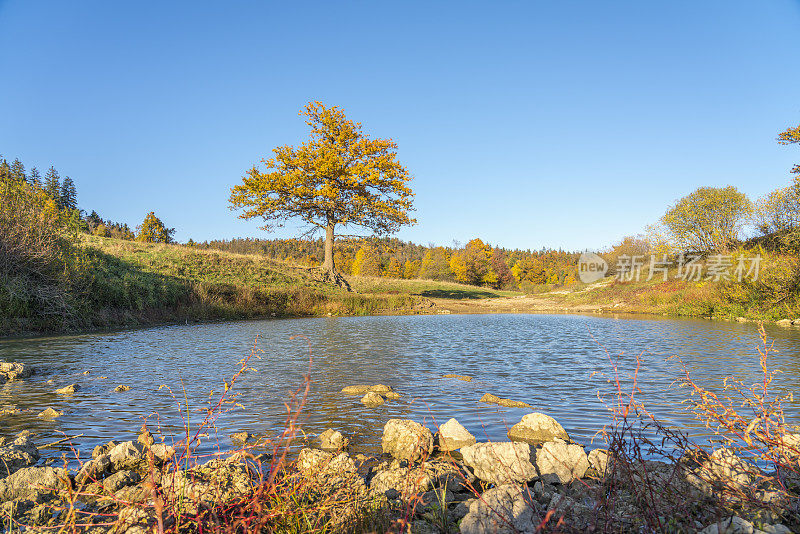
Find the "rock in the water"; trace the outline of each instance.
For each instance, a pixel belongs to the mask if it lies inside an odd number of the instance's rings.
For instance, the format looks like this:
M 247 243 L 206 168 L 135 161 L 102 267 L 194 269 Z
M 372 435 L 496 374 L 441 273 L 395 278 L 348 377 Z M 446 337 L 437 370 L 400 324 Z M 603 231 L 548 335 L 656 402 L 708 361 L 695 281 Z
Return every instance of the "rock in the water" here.
M 555 475 L 562 484 L 566 484 L 584 476 L 589 466 L 588 458 L 583 448 L 579 445 L 555 441 L 545 442 L 536 454 L 536 465 L 540 476 L 545 479 L 550 475 Z
M 0 448 L 0 478 L 10 475 L 22 468 L 35 464 L 39 459 L 39 453 L 37 448 L 28 435 L 22 434 L 10 444 Z
M 121 384 L 122 385 L 118 385 L 114 390 L 116 392 L 125 392 L 130 390 L 131 388 L 130 386 Z
M 11 415 L 16 415 L 22 412 L 14 405 L 8 405 L 6 406 L 0 407 L 0 417 Z
M 528 482 L 535 479 L 537 475 L 535 464 L 535 452 L 529 444 L 516 442 L 492 442 L 488 443 L 479 443 L 465 447 L 460 450 L 466 465 L 470 467 L 478 478 L 486 482 L 497 484 Z
M 9 381 L 30 377 L 32 373 L 32 369 L 24 364 L 17 362 L 10 362 L 0 361 L 0 384 Z
M 589 464 L 598 474 L 602 476 L 606 474 L 608 467 L 610 455 L 608 450 L 603 449 L 594 449 L 588 453 L 588 458 Z
M 788 319 L 781 319 L 783 320 L 776 321 L 776 325 L 779 326 L 784 327 L 788 327 L 792 326 L 792 321 Z
M 541 413 L 531 413 L 525 415 L 520 422 L 511 427 L 507 433 L 510 440 L 515 441 L 520 441 L 536 445 L 553 440 L 557 438 L 562 440 L 569 441 L 569 437 L 564 429 L 556 420 L 551 417 Z
M 506 407 L 519 408 L 532 408 L 531 405 L 521 401 L 517 401 L 498 397 L 492 394 L 487 393 L 481 397 L 480 402 L 491 404 L 495 404 Z
M 427 457 L 432 453 L 434 444 L 433 435 L 429 429 L 411 420 L 391 419 L 384 426 L 382 441 L 382 448 L 383 452 L 401 460 L 406 460 L 413 463 L 421 460 Z
M 39 500 L 37 496 L 53 493 L 63 487 L 67 474 L 64 470 L 50 467 L 29 467 L 19 469 L 4 479 L 0 480 L 0 502 L 8 501 L 21 498 L 33 498 Z
M 64 395 L 69 395 L 73 394 L 81 388 L 78 384 L 71 384 L 69 385 L 59 389 L 55 390 L 55 394 L 56 393 Z
M 396 400 L 400 398 L 401 398 L 401 396 L 398 392 L 392 391 L 387 391 L 389 392 L 381 393 L 381 395 L 387 400 Z
M 248 440 L 252 437 L 250 433 L 245 431 L 241 431 L 243 432 L 234 433 L 230 435 L 230 440 L 231 438 L 232 443 L 239 445 L 245 444 Z
M 349 444 L 349 438 L 344 437 L 342 433 L 336 430 L 329 428 L 319 435 L 319 440 L 322 450 L 331 451 L 346 450 Z
M 361 403 L 370 408 L 379 406 L 384 404 L 384 398 L 380 394 L 370 391 L 365 394 L 360 400 Z
M 64 412 L 56 410 L 52 407 L 48 407 L 37 415 L 38 417 L 42 418 L 51 419 L 56 418 L 62 416 Z
M 469 511 L 460 523 L 460 530 L 462 534 L 509 534 L 516 533 L 531 534 L 537 531 L 537 525 L 534 521 L 535 504 L 528 492 L 516 485 L 506 484 L 488 490 L 482 494 L 481 498 L 473 500 L 469 506 Z
M 468 382 L 472 381 L 472 377 L 470 376 L 454 374 L 446 374 L 442 376 L 444 377 L 442 378 L 452 378 L 463 381 Z
M 369 392 L 377 393 L 382 395 L 394 391 L 389 385 L 378 384 L 370 386 L 371 385 L 358 385 L 346 386 L 341 391 L 342 393 L 350 395 L 363 395 Z
M 452 418 L 440 426 L 436 436 L 439 450 L 444 451 L 454 451 L 462 447 L 472 445 L 476 443 L 476 438 L 454 418 Z
M 350 386 L 346 386 L 340 391 L 345 394 L 352 395 L 363 395 L 370 391 L 370 386 L 366 385 L 354 385 Z

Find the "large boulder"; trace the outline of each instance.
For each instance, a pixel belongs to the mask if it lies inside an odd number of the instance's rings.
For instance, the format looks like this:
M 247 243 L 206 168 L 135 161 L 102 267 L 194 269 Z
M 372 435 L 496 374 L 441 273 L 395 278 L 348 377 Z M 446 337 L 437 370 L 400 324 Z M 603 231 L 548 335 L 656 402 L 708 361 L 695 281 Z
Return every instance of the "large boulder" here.
M 66 470 L 49 467 L 29 467 L 20 469 L 4 479 L 0 480 L 0 502 L 23 498 L 40 502 L 45 499 L 38 498 L 43 495 L 50 495 L 64 487 L 67 476 Z
M 432 432 L 422 425 L 411 420 L 391 419 L 384 426 L 382 441 L 382 451 L 398 459 L 414 463 L 426 458 L 432 453 L 434 441 Z
M 436 435 L 436 440 L 439 450 L 444 451 L 454 451 L 466 446 L 472 445 L 476 443 L 476 438 L 454 418 L 452 418 L 440 426 Z
M 460 448 L 464 463 L 472 469 L 476 477 L 486 482 L 499 485 L 513 482 L 522 483 L 534 480 L 538 476 L 535 464 L 535 453 L 531 446 L 526 443 L 510 442 L 491 442 L 489 443 L 480 443 Z
M 720 485 L 737 490 L 749 486 L 756 480 L 759 475 L 759 470 L 753 465 L 743 460 L 727 448 L 722 447 L 711 454 L 708 459 L 703 465 L 703 471 L 706 481 L 714 485 Z
M 39 453 L 37 448 L 31 439 L 29 435 L 20 435 L 10 444 L 0 448 L 0 478 L 10 475 L 22 468 L 35 464 L 39 459 Z
M 248 495 L 252 492 L 254 485 L 247 467 L 235 456 L 225 459 L 215 459 L 196 467 L 186 470 L 172 471 L 162 476 L 161 484 L 167 499 L 176 498 L 182 499 L 181 505 L 186 513 L 196 513 L 199 508 L 215 505 Z
M 303 448 L 299 454 L 297 464 L 298 471 L 307 478 L 314 480 L 316 485 L 329 491 L 345 485 L 350 489 L 362 491 L 366 489 L 364 480 L 358 473 L 358 469 L 353 460 L 347 453 L 343 452 L 335 455 L 325 451 L 308 448 Z
M 454 492 L 464 491 L 471 484 L 475 481 L 475 477 L 467 471 L 462 469 L 451 461 L 430 460 L 419 466 L 401 467 L 393 465 L 383 469 L 378 468 L 370 483 L 370 493 L 389 496 L 394 494 L 408 500 L 413 496 L 434 489 L 439 489 Z M 393 464 L 400 464 L 396 460 Z
M 556 439 L 569 440 L 567 433 L 563 427 L 553 418 L 541 413 L 531 413 L 525 415 L 520 422 L 511 427 L 507 433 L 510 440 L 524 442 L 536 445 Z
M 0 384 L 5 382 L 29 377 L 32 373 L 32 369 L 24 364 L 17 362 L 6 362 L 2 361 L 0 364 Z
M 579 445 L 555 441 L 545 443 L 536 453 L 536 464 L 539 474 L 543 479 L 547 479 L 549 475 L 554 475 L 560 483 L 566 484 L 584 476 L 590 465 L 584 449 Z
M 469 511 L 460 523 L 460 530 L 462 534 L 502 534 L 533 533 L 537 531 L 538 521 L 534 522 L 536 508 L 535 504 L 528 491 L 516 485 L 508 484 L 489 489 L 477 499 L 473 500 L 469 506 Z

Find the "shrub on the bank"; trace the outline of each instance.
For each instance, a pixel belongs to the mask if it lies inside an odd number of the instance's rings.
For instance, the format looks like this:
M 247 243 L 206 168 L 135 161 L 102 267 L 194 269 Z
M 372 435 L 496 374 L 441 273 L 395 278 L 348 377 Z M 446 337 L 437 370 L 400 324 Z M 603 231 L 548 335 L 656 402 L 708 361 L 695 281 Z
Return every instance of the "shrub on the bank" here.
M 73 245 L 75 232 L 69 227 L 72 220 L 71 213 L 60 209 L 55 202 L 43 189 L 20 180 L 6 179 L 0 181 L 0 321 L 0 333 L 4 330 L 1 323 L 12 318 L 24 321 L 34 321 L 49 317 L 67 318 L 71 310 L 68 288 L 70 280 L 70 268 L 75 256 Z

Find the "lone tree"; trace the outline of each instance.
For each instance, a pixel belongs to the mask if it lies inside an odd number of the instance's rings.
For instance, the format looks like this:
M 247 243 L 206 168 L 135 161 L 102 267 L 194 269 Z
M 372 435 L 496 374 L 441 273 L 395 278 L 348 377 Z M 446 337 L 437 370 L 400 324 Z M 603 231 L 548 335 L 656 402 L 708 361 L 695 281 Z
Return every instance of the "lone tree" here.
M 673 242 L 686 251 L 697 252 L 718 252 L 728 250 L 736 244 L 743 224 L 752 211 L 752 204 L 745 195 L 732 186 L 722 188 L 702 187 L 680 200 L 661 218 L 661 222 L 672 236 Z
M 283 146 L 273 149 L 274 158 L 262 160 L 267 172 L 262 172 L 255 166 L 247 172 L 242 183 L 232 188 L 230 197 L 231 209 L 242 209 L 241 219 L 263 218 L 265 231 L 280 225 L 291 219 L 299 219 L 311 226 L 312 231 L 320 229 L 325 231 L 325 258 L 322 266 L 324 280 L 350 289 L 347 281 L 335 270 L 333 250 L 337 227 L 359 227 L 368 229 L 378 235 L 394 234 L 401 226 L 416 223 L 408 214 L 413 210 L 413 193 L 406 183 L 412 178 L 408 170 L 397 161 L 397 144 L 390 139 L 371 139 L 362 132 L 361 124 L 350 121 L 338 106 L 327 108 L 320 102 L 310 102 L 301 113 L 311 129 L 310 139 L 297 147 Z

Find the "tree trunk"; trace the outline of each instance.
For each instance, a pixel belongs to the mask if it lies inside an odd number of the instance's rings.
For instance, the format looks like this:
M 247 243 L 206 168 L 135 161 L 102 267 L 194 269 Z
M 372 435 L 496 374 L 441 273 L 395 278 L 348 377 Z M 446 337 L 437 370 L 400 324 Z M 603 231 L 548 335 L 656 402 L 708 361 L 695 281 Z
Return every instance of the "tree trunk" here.
M 329 222 L 326 228 L 325 249 L 325 253 L 324 262 L 322 266 L 326 273 L 335 273 L 335 267 L 333 254 L 334 234 L 334 225 Z
M 334 284 L 347 290 L 347 291 L 353 291 L 347 281 L 341 274 L 336 271 L 335 266 L 333 253 L 334 239 L 334 224 L 329 222 L 326 228 L 325 251 L 325 257 L 322 266 L 322 281 Z

